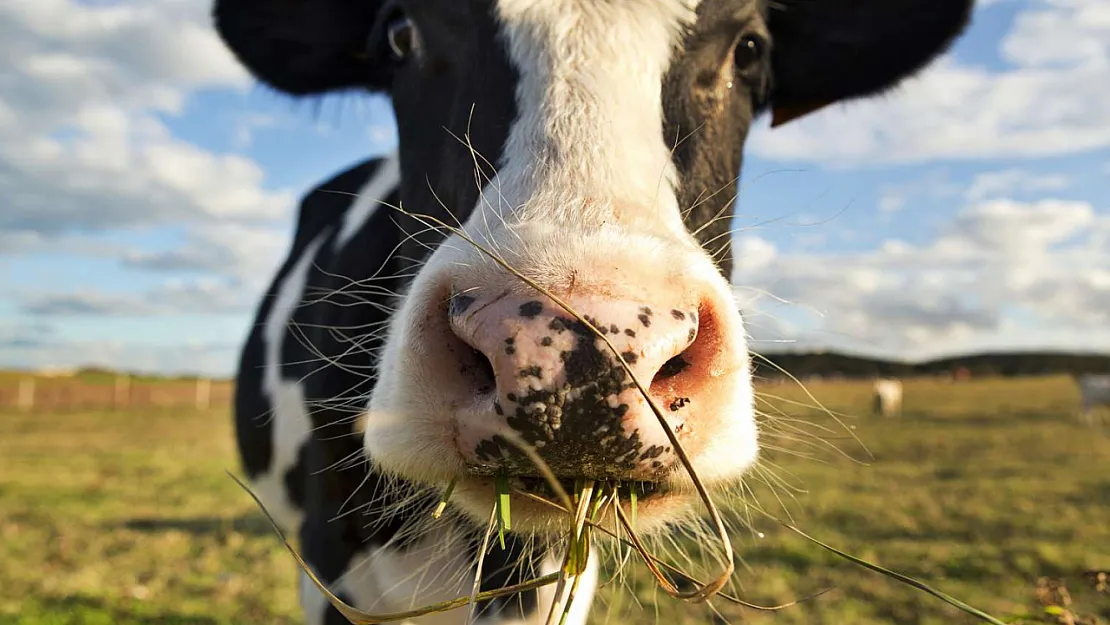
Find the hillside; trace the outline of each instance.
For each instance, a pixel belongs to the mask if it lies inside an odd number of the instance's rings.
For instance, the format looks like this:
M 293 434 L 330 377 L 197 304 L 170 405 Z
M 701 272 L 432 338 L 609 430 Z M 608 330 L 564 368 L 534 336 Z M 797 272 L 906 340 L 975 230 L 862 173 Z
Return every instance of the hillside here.
M 754 360 L 756 376 L 764 378 L 782 377 L 781 369 L 797 377 L 822 376 L 840 376 L 851 378 L 882 376 L 897 377 L 951 375 L 964 368 L 972 376 L 999 375 L 1008 377 L 1026 375 L 1072 374 L 1086 372 L 1110 372 L 1110 354 L 1081 354 L 1061 352 L 1005 352 L 968 354 L 918 362 L 880 359 L 829 351 L 764 353 Z

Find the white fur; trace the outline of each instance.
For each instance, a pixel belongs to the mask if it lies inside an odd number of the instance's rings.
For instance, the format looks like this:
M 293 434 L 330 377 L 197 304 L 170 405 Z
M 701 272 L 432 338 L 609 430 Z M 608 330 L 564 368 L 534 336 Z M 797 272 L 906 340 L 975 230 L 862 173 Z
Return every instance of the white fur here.
M 320 233 L 306 248 L 300 257 L 278 286 L 274 303 L 263 329 L 264 349 L 263 389 L 272 407 L 273 454 L 271 464 L 266 472 L 252 481 L 254 490 L 285 531 L 295 536 L 303 519 L 303 513 L 288 499 L 284 479 L 286 472 L 295 465 L 300 448 L 306 443 L 312 427 L 305 404 L 303 389 L 299 381 L 282 379 L 281 374 L 282 349 L 288 333 L 288 327 L 296 307 L 300 304 L 312 263 L 327 234 Z
M 497 179 L 487 188 L 485 201 L 502 209 L 523 211 L 521 221 L 540 218 L 586 227 L 612 220 L 660 225 L 682 231 L 673 186 L 675 174 L 668 142 L 663 136 L 662 80 L 686 27 L 694 22 L 697 0 L 630 0 L 623 2 L 598 2 L 594 0 L 499 0 L 496 10 L 509 43 L 509 55 L 520 75 L 516 93 L 518 115 L 509 133 Z M 622 208 L 633 214 L 615 215 Z M 589 210 L 582 200 L 591 200 Z
M 456 536 L 448 530 L 428 534 L 416 544 L 402 548 L 389 545 L 364 549 L 352 558 L 350 568 L 341 579 L 330 585 L 331 591 L 347 598 L 354 607 L 375 614 L 400 612 L 470 594 L 475 572 L 475 564 Z M 567 625 L 585 625 L 599 577 L 598 553 L 593 549 L 566 621 Z M 546 621 L 547 612 L 554 599 L 554 584 L 539 589 L 537 609 L 525 620 L 483 615 L 473 621 L 474 625 L 538 625 Z M 307 576 L 301 573 L 301 603 L 309 625 L 319 624 L 328 605 L 327 601 Z M 422 625 L 458 625 L 466 622 L 469 606 L 449 611 L 431 614 L 404 622 Z M 550 556 L 533 575 L 539 577 L 559 570 L 560 562 Z
M 901 381 L 896 379 L 879 379 L 874 382 L 873 391 L 873 395 L 878 413 L 884 416 L 896 416 L 901 413 L 903 394 L 903 385 Z
M 1081 395 L 1082 412 L 1085 423 L 1094 424 L 1094 409 L 1098 406 L 1110 407 L 1110 375 L 1102 374 L 1082 374 L 1076 379 Z
M 401 173 L 398 153 L 393 153 L 382 162 L 374 174 L 360 190 L 353 204 L 344 215 L 342 225 L 333 243 L 334 249 L 339 251 L 355 236 L 377 211 L 385 197 L 397 187 L 401 179 Z

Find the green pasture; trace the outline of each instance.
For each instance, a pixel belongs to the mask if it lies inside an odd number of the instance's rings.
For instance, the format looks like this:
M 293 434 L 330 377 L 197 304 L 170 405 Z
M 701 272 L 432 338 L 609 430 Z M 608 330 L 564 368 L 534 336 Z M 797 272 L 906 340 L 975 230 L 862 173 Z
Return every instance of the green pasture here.
M 950 382 L 908 380 L 902 418 L 871 417 L 868 384 L 822 382 L 761 388 L 760 408 L 767 413 L 764 460 L 749 482 L 754 495 L 733 499 L 731 519 L 745 519 L 744 506 L 758 504 L 822 540 L 875 563 L 906 573 L 1012 623 L 1110 623 L 1110 591 L 1098 589 L 1091 572 L 1110 570 L 1110 425 L 1095 431 L 1079 423 L 1077 393 L 1067 377 Z M 223 472 L 237 467 L 227 410 L 43 414 L 0 413 L 0 624 L 125 623 L 297 623 L 296 569 L 251 502 Z M 839 559 L 757 515 L 754 529 L 736 531 L 737 570 L 732 590 L 752 603 L 777 604 L 832 586 L 834 591 L 776 613 L 753 612 L 716 600 L 711 608 L 677 602 L 654 590 L 642 566 L 631 563 L 622 582 L 605 585 L 595 611 L 596 623 L 758 623 L 832 625 L 973 623 L 972 619 L 935 599 Z

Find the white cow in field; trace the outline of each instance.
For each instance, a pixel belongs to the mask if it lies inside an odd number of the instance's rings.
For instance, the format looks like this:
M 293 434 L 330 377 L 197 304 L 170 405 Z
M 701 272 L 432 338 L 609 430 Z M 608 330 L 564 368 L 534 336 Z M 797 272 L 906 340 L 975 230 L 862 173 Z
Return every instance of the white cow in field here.
M 1081 396 L 1082 416 L 1087 425 L 1094 425 L 1094 409 L 1099 405 L 1110 407 L 1110 374 L 1088 374 L 1080 374 L 1077 378 L 1077 383 L 1079 387 Z
M 901 410 L 903 394 L 903 385 L 900 380 L 894 379 L 880 378 L 875 381 L 873 391 L 873 413 L 885 416 L 897 416 L 901 414 Z

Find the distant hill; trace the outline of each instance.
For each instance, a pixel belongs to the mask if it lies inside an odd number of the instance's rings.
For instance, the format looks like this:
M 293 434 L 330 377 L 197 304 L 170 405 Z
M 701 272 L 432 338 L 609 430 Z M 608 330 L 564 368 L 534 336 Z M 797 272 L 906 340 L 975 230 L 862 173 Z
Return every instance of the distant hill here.
M 1090 372 L 1110 372 L 1110 354 L 1081 354 L 1061 352 L 1007 352 L 968 354 L 918 362 L 889 360 L 829 351 L 763 353 L 753 361 L 755 375 L 764 378 L 783 377 L 780 368 L 797 377 L 820 376 L 840 376 L 850 378 L 864 378 L 878 376 L 903 377 L 925 375 L 951 375 L 962 369 L 974 377 L 987 375 L 1002 376 L 1041 375 Z
M 853 378 L 868 378 L 878 376 L 891 376 L 896 377 L 952 375 L 963 369 L 973 377 L 989 376 L 1011 376 L 1069 374 L 1092 372 L 1110 373 L 1110 354 L 1082 354 L 1063 352 L 1006 352 L 967 354 L 917 362 L 878 358 L 869 356 L 832 351 L 805 351 L 770 353 L 762 352 L 753 359 L 754 373 L 759 378 L 771 379 L 783 377 L 780 368 L 797 377 L 826 376 Z M 162 375 L 154 373 L 120 372 L 94 365 L 67 370 L 22 371 L 0 369 L 0 381 L 15 379 L 29 374 L 44 377 L 70 377 L 91 382 L 107 382 L 122 374 L 130 375 L 133 381 L 184 381 L 197 379 L 196 375 Z

